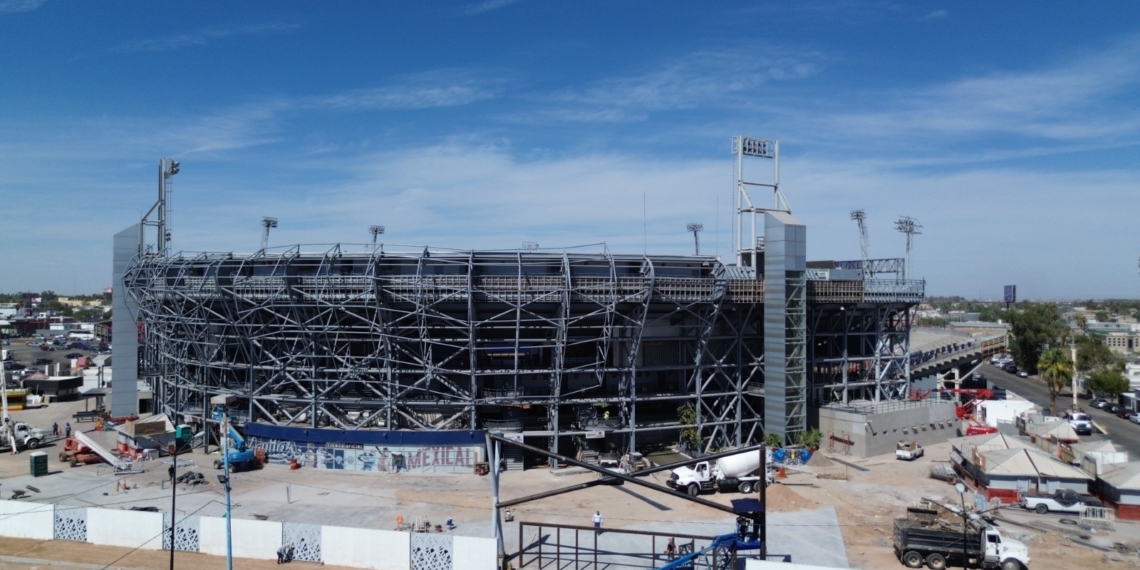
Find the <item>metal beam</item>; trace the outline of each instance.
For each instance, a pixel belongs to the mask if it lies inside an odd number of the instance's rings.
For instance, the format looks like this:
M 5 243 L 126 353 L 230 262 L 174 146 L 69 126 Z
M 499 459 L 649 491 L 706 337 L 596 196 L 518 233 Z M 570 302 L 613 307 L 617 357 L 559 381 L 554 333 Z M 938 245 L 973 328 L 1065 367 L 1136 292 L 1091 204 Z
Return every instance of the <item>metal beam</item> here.
M 568 464 L 584 468 L 597 473 L 690 501 L 718 510 L 732 514 L 736 514 L 731 507 L 719 504 L 708 500 L 695 497 L 640 480 L 635 477 L 610 471 L 599 467 L 522 443 L 510 440 L 498 435 L 488 434 L 487 437 L 491 440 L 516 446 L 526 451 L 539 454 L 548 457 L 554 457 Z M 764 445 L 757 445 L 723 454 L 718 454 L 718 457 L 764 449 Z M 707 456 L 692 461 L 699 461 L 706 460 Z M 492 469 L 497 469 L 498 465 L 492 465 Z M 645 470 L 638 473 L 647 474 Z

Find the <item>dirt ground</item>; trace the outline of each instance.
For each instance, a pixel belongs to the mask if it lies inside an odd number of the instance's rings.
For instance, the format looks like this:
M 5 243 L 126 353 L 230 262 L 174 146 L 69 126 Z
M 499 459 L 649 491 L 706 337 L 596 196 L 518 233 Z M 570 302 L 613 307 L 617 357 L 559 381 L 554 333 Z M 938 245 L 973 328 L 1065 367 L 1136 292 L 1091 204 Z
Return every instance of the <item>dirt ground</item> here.
M 911 506 L 924 497 L 937 497 L 956 505 L 960 500 L 952 485 L 928 477 L 931 461 L 948 460 L 950 444 L 941 444 L 926 448 L 925 456 L 912 462 L 896 461 L 893 456 L 872 457 L 864 460 L 845 457 L 839 459 L 866 468 L 865 472 L 836 463 L 832 466 L 814 469 L 815 473 L 790 473 L 785 482 L 805 499 L 836 507 L 851 568 L 902 568 L 891 547 L 893 519 L 904 515 L 906 506 Z M 1108 553 L 1072 541 L 1060 532 L 1046 531 L 999 522 L 1002 532 L 1027 544 L 1030 552 L 1032 570 L 1070 570 L 1092 568 L 1119 568 L 1140 567 L 1135 545 L 1140 541 L 1140 524 L 1117 522 L 1115 533 L 1090 535 L 1088 540 L 1110 546 L 1116 541 L 1132 545 L 1132 555 Z M 1060 526 L 1058 515 L 1035 515 L 1015 506 L 1000 510 L 1001 517 L 1021 522 Z M 828 472 L 837 479 L 816 478 L 818 472 Z M 972 501 L 971 493 L 967 493 L 967 504 Z
M 491 478 L 465 474 L 342 473 L 271 465 L 263 469 L 234 475 L 233 516 L 305 523 L 392 529 L 398 515 L 406 520 L 427 519 L 437 524 L 451 517 L 457 525 L 456 534 L 490 537 Z M 925 458 L 905 463 L 886 455 L 865 460 L 836 456 L 867 470 L 861 471 L 818 457 L 807 466 L 788 469 L 787 476 L 769 490 L 768 503 L 771 511 L 784 512 L 835 507 L 851 568 L 902 568 L 891 548 L 891 521 L 925 496 L 940 497 L 955 503 L 959 500 L 951 485 L 929 478 L 930 462 L 948 459 L 949 444 L 927 447 Z M 518 521 L 589 525 L 592 512 L 602 510 L 607 527 L 650 530 L 669 527 L 704 536 L 731 532 L 731 516 L 684 500 L 627 484 L 619 487 L 601 486 L 521 505 L 513 510 L 517 522 L 505 525 L 508 552 L 514 552 Z M 38 478 L 29 476 L 27 454 L 0 454 L 0 489 L 7 500 L 12 490 L 32 485 L 40 490 L 27 498 L 39 502 L 119 508 L 154 506 L 165 511 L 170 507 L 170 487 L 163 484 L 169 464 L 163 460 L 140 463 L 140 473 L 119 478 L 106 466 L 90 465 L 72 469 L 55 461 L 58 448 L 48 447 L 51 475 Z M 169 554 L 60 541 L 42 542 L 0 539 L 0 569 L 40 567 L 52 560 L 128 568 L 167 568 Z M 1034 570 L 1066 570 L 1140 567 L 1140 557 L 1103 552 L 1074 542 L 1057 532 L 1003 524 L 1003 532 L 1028 544 Z M 588 481 L 596 476 L 591 473 L 554 474 L 545 468 L 503 473 L 500 497 L 505 500 Z M 218 517 L 224 512 L 224 499 L 219 484 L 178 488 L 178 509 L 184 513 Z M 13 413 L 14 418 L 42 427 L 64 420 L 85 404 L 78 402 Z M 1089 536 L 1089 541 L 1110 547 L 1116 542 L 1140 543 L 1140 524 L 1117 522 L 1117 533 Z M 179 568 L 221 568 L 222 558 L 179 552 Z M 1044 523 L 1057 527 L 1059 517 L 1030 513 L 1014 508 L 1001 511 L 1004 517 L 1028 523 Z M 199 452 L 183 457 L 189 464 L 178 468 L 202 471 L 208 480 L 213 479 L 212 458 Z M 706 495 L 702 497 L 726 505 L 740 494 Z M 242 559 L 239 568 L 259 568 L 276 563 Z M 651 481 L 664 486 L 668 473 L 649 475 Z M 109 444 L 113 434 L 92 433 Z M 129 483 L 130 491 L 116 490 L 121 480 Z M 73 424 L 73 428 L 91 429 L 92 423 Z

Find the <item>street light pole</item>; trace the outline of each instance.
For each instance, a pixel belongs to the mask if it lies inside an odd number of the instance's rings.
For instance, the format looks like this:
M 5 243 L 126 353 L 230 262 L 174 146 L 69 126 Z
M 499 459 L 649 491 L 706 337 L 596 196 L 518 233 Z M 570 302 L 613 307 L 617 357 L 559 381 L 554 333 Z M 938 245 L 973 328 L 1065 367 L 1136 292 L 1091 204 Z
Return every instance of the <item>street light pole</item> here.
M 969 567 L 968 540 L 968 521 L 965 504 L 964 495 L 966 488 L 964 484 L 960 481 L 955 484 L 955 488 L 960 495 L 961 503 L 961 510 L 963 522 L 963 568 L 968 569 Z
M 230 468 L 228 451 L 229 447 L 228 442 L 229 438 L 228 433 L 228 414 L 222 413 L 222 438 L 223 442 L 222 459 L 224 470 L 224 487 L 226 499 L 226 531 L 227 553 L 227 570 L 233 570 L 232 545 L 231 501 Z

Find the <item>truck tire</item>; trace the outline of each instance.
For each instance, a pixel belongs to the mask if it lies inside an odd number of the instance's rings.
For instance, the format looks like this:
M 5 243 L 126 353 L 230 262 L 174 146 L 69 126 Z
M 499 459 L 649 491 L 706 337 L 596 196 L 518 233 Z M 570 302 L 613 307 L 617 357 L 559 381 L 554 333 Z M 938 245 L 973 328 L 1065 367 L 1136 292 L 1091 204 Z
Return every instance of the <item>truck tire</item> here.
M 903 555 L 902 560 L 904 565 L 910 568 L 921 568 L 923 564 L 923 557 L 917 551 L 908 551 Z
M 222 466 L 222 461 L 219 459 L 215 459 L 213 465 L 215 469 L 222 469 L 223 465 Z
M 67 462 L 68 458 L 66 452 L 60 452 L 59 456 L 58 457 L 60 462 Z
M 78 459 L 76 456 L 72 456 L 69 461 L 69 465 L 73 468 L 77 466 L 78 464 Z
M 752 493 L 753 489 L 752 483 L 746 481 L 739 484 L 738 488 L 740 493 L 747 494 Z
M 1047 504 L 1043 503 L 1039 503 L 1035 508 L 1035 512 L 1039 514 L 1046 514 L 1049 512 L 1049 508 Z
M 932 553 L 926 557 L 927 566 L 932 570 L 944 570 L 946 567 L 946 561 L 944 556 L 939 553 Z
M 695 497 L 699 495 L 700 489 L 699 485 L 695 483 L 691 483 L 687 488 L 687 492 L 691 497 Z
M 40 445 L 40 441 L 34 438 L 27 441 L 26 446 L 29 449 L 37 449 Z
M 1018 560 L 1011 558 L 1002 561 L 1001 566 L 1000 565 L 1001 570 L 1021 570 L 1022 566 Z

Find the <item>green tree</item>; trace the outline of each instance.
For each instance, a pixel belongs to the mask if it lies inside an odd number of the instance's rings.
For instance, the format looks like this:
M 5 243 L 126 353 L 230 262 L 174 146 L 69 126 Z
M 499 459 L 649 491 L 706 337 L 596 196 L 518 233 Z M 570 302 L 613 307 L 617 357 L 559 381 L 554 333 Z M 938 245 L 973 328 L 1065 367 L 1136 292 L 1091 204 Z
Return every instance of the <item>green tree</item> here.
M 1031 372 L 1035 371 L 1042 354 L 1048 346 L 1056 347 L 1061 344 L 1060 339 L 1068 334 L 1069 330 L 1057 306 L 1050 303 L 1028 303 L 1020 310 L 1009 312 L 1011 328 L 1011 350 L 1017 365 Z
M 680 436 L 682 444 L 691 452 L 700 450 L 702 439 L 699 430 L 695 427 L 685 427 L 680 430 Z M 694 407 L 687 403 L 677 409 L 679 422 L 683 425 L 688 426 L 695 426 L 696 422 L 696 413 Z
M 1110 317 L 1109 313 L 1103 310 L 1095 312 L 1095 319 L 1097 322 L 1104 323 L 1109 321 Z
M 1118 366 L 1121 361 L 1105 344 L 1095 337 L 1085 337 L 1078 342 L 1077 349 L 1077 371 L 1087 373 L 1102 368 L 1110 368 Z
M 1048 390 L 1050 398 L 1050 408 L 1055 414 L 1057 411 L 1056 400 L 1062 389 L 1070 384 L 1073 372 L 1071 361 L 1064 351 L 1058 348 L 1050 348 L 1042 354 L 1036 366 Z
M 1082 333 L 1087 332 L 1087 317 L 1082 314 L 1078 314 L 1075 318 L 1075 323 Z
M 1100 395 L 1109 395 L 1116 396 L 1130 389 L 1130 384 L 1127 378 L 1118 369 L 1104 368 L 1093 371 L 1088 377 L 1085 384 L 1087 389 L 1091 392 Z

